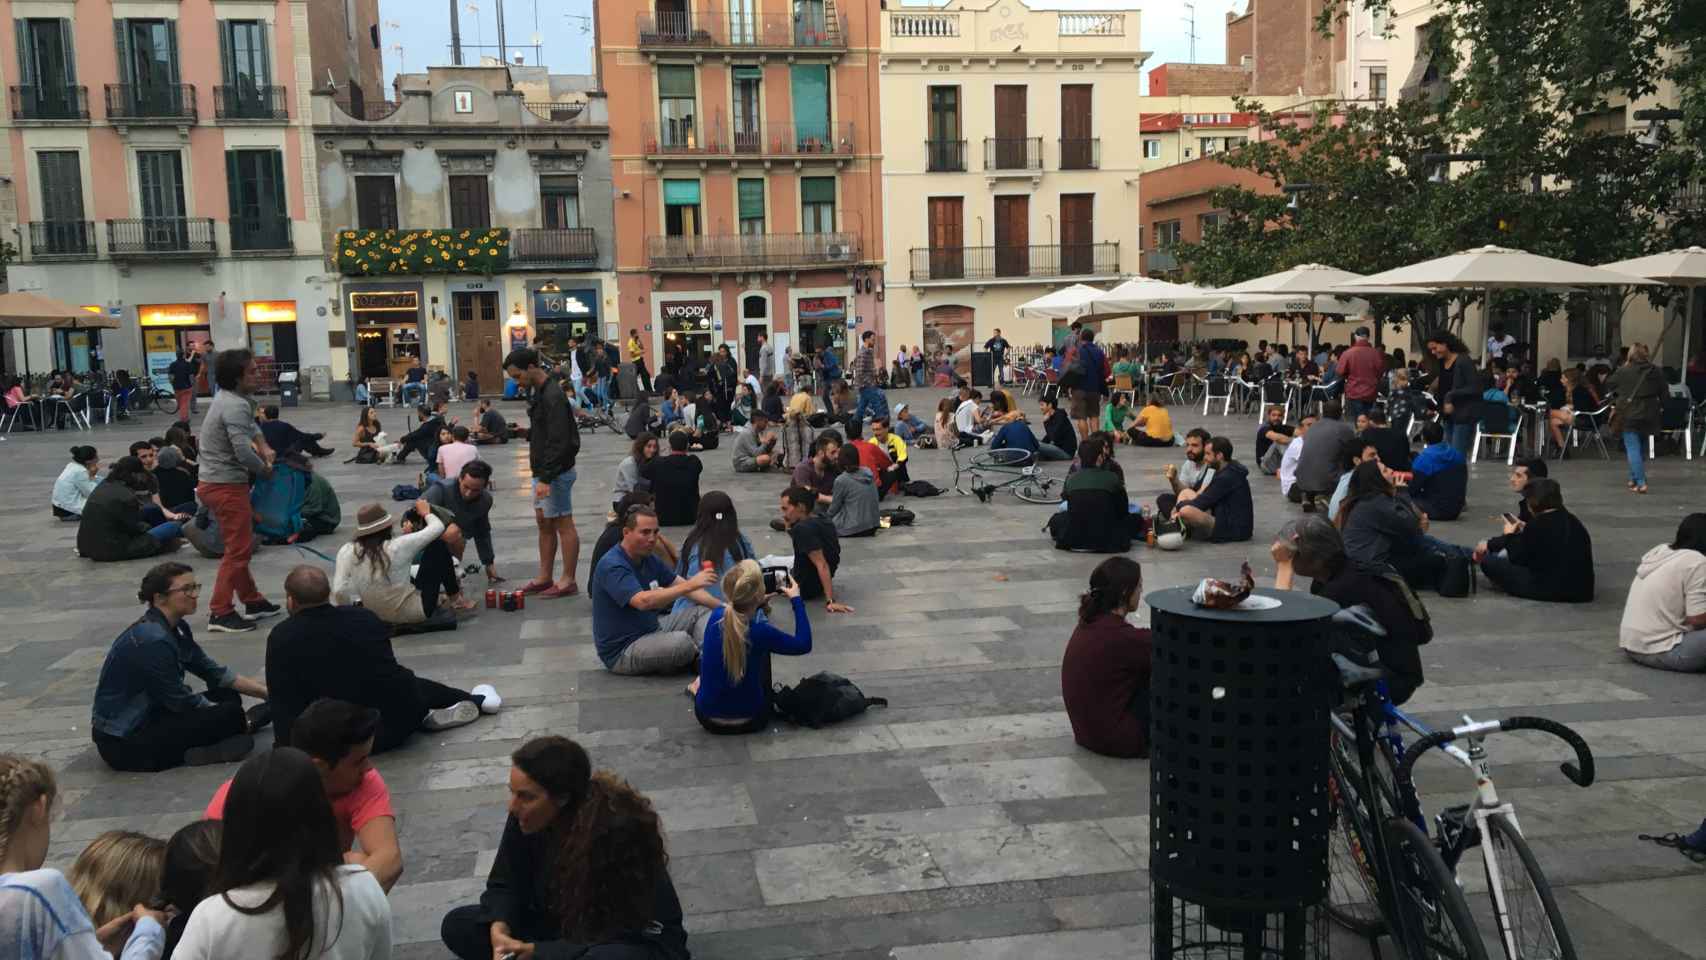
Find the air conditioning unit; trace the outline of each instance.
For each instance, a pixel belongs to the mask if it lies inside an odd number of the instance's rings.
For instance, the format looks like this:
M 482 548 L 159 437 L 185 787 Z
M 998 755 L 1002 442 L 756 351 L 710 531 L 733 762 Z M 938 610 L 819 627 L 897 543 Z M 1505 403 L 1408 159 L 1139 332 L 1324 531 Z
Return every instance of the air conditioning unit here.
M 827 258 L 832 261 L 843 261 L 849 259 L 851 255 L 851 250 L 850 245 L 842 243 L 832 243 L 827 245 L 825 253 Z

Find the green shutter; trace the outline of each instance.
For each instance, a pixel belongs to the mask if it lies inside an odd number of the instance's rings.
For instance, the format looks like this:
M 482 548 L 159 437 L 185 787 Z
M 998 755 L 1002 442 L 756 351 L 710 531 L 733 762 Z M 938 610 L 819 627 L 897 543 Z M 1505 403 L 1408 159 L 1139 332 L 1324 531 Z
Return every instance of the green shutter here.
M 281 218 L 288 217 L 288 212 L 282 156 L 282 151 L 273 150 L 267 152 L 267 166 L 271 184 L 272 202 L 267 212 L 274 213 Z
M 835 200 L 835 182 L 833 177 L 811 177 L 800 179 L 802 203 L 808 204 L 819 203 L 833 204 Z
M 225 162 L 228 192 L 228 210 L 227 217 L 228 221 L 240 218 L 243 214 L 243 210 L 240 183 L 240 167 L 238 151 L 228 150 L 225 154 Z
M 74 47 L 73 21 L 69 19 L 60 19 L 58 23 L 62 52 L 62 70 L 64 81 L 67 85 L 74 85 L 76 81 L 76 61 Z
M 217 22 L 217 32 L 220 62 L 221 83 L 229 88 L 234 88 L 236 83 L 235 46 L 231 21 L 222 20 Z
M 116 19 L 114 23 L 115 39 L 115 49 L 117 57 L 120 84 L 135 84 L 135 76 L 132 46 L 130 42 L 129 21 L 124 19 Z
M 167 41 L 167 49 L 169 73 L 169 82 L 174 85 L 180 84 L 180 66 L 176 20 L 166 20 L 165 25 Z
M 664 204 L 669 205 L 688 205 L 697 206 L 700 202 L 700 184 L 698 180 L 665 179 L 664 184 Z
M 257 83 L 263 86 L 274 85 L 274 78 L 271 70 L 272 64 L 271 37 L 269 24 L 264 21 L 258 21 L 256 25 L 259 41 Z
M 733 77 L 736 81 L 745 80 L 762 80 L 762 68 L 752 65 L 738 65 L 733 67 L 732 73 Z
M 691 98 L 695 97 L 694 67 L 682 65 L 661 65 L 657 68 L 659 96 L 665 98 Z
M 796 140 L 802 144 L 812 141 L 825 142 L 829 141 L 829 86 L 827 66 L 820 64 L 797 64 L 791 67 L 791 87 L 793 118 Z
M 762 219 L 765 215 L 765 182 L 760 179 L 740 179 L 738 183 L 739 219 Z

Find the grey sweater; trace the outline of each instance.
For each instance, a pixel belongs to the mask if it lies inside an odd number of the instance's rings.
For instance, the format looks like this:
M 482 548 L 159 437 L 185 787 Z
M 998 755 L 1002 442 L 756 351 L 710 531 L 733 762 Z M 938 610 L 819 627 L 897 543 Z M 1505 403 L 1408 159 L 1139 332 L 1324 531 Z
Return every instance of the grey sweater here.
M 255 418 L 255 402 L 234 390 L 221 390 L 211 401 L 200 432 L 199 481 L 207 483 L 248 484 L 253 477 L 266 477 L 270 470 L 252 446 L 260 430 Z
M 767 430 L 765 435 L 770 441 L 771 447 L 767 448 L 753 429 L 749 428 L 737 433 L 733 451 L 733 468 L 738 472 L 755 472 L 761 469 L 757 461 L 758 456 L 773 452 L 776 439 L 775 434 Z
M 860 467 L 857 471 L 840 473 L 835 479 L 832 490 L 832 501 L 826 513 L 840 536 L 851 536 L 875 529 L 879 524 L 879 496 L 870 468 Z

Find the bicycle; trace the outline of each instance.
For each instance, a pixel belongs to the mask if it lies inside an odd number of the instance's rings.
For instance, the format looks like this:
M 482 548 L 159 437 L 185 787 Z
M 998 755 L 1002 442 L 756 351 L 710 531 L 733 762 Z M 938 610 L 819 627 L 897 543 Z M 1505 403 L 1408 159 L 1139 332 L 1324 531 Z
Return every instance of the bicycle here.
M 1521 717 L 1479 722 L 1465 715 L 1463 723 L 1449 730 L 1432 731 L 1391 703 L 1377 659 L 1341 652 L 1333 657 L 1354 706 L 1332 713 L 1328 797 L 1333 823 L 1330 845 L 1333 874 L 1326 911 L 1337 923 L 1373 942 L 1381 933 L 1389 933 L 1405 960 L 1487 960 L 1488 953 L 1456 877 L 1461 858 L 1471 848 L 1480 845 L 1500 944 L 1507 960 L 1575 960 L 1577 954 L 1550 885 L 1521 832 L 1512 803 L 1499 798 L 1484 742 L 1494 734 L 1519 730 L 1541 731 L 1563 740 L 1576 752 L 1576 762 L 1560 764 L 1564 776 L 1584 789 L 1595 780 L 1592 750 L 1573 729 L 1541 717 Z M 1436 746 L 1475 775 L 1475 794 L 1470 803 L 1449 807 L 1435 816 L 1432 836 L 1410 774 L 1418 758 Z M 1376 638 L 1385 633 L 1357 607 L 1337 615 L 1334 622 Z M 1405 727 L 1420 737 L 1407 746 L 1402 738 Z M 1357 885 L 1345 882 L 1348 871 Z
M 960 452 L 970 447 L 951 447 L 955 470 L 953 486 L 957 493 L 974 495 L 987 504 L 997 491 L 1009 489 L 1020 499 L 1030 503 L 1049 505 L 1059 504 L 1064 497 L 1064 481 L 1041 472 L 1034 454 L 1026 450 L 1014 448 L 988 450 L 974 455 L 969 463 L 961 463 Z M 961 487 L 961 477 L 970 474 L 971 490 Z M 987 482 L 986 473 L 1004 478 L 994 483 Z

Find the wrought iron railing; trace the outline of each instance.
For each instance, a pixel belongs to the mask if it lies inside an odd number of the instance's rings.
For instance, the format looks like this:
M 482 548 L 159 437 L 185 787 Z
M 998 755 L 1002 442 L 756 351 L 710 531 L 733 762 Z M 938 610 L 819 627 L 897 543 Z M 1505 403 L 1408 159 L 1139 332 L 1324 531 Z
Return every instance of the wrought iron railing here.
M 284 86 L 215 86 L 214 91 L 216 118 L 224 120 L 254 120 L 283 121 L 289 118 L 287 90 Z
M 29 85 L 21 86 L 15 85 L 10 87 L 11 116 L 16 120 L 89 121 L 87 87 L 74 85 L 59 85 L 49 86 Z
M 997 279 L 1048 278 L 1071 276 L 1110 276 L 1119 273 L 1118 242 L 1043 245 L 916 248 L 911 249 L 911 277 L 912 281 L 953 280 L 981 281 Z
M 106 115 L 109 119 L 130 121 L 149 120 L 161 120 L 179 122 L 196 120 L 198 116 L 196 88 L 188 84 L 109 84 L 105 86 Z
M 1036 171 L 1042 169 L 1042 137 L 1004 138 L 985 138 L 985 170 L 1021 170 Z
M 524 101 L 525 108 L 540 120 L 556 124 L 584 123 L 583 115 L 587 106 L 583 103 L 569 103 Z
M 108 220 L 108 251 L 112 257 L 153 256 L 167 254 L 214 255 L 216 250 L 213 219 L 207 218 L 164 217 L 146 217 Z
M 787 234 L 723 234 L 692 236 L 651 236 L 647 238 L 647 264 L 651 269 L 700 270 L 758 269 L 849 264 L 858 261 L 860 246 L 858 234 L 843 232 Z
M 807 121 L 750 123 L 737 119 L 733 125 L 726 124 L 720 113 L 711 116 L 643 122 L 642 127 L 644 149 L 647 155 L 711 155 L 722 156 L 745 155 L 852 155 L 855 151 L 855 128 L 852 122 Z
M 509 253 L 511 265 L 529 266 L 533 265 L 546 266 L 562 264 L 580 264 L 596 262 L 598 254 L 595 229 L 588 227 L 571 228 L 524 228 L 511 230 Z
M 229 223 L 232 251 L 237 252 L 293 250 L 292 222 L 288 216 L 272 215 L 256 217 L 233 217 Z
M 926 140 L 927 172 L 962 172 L 966 170 L 966 140 Z
M 740 10 L 723 11 L 711 8 L 688 11 L 665 11 L 638 14 L 636 20 L 639 44 L 642 48 L 657 47 L 732 47 L 843 49 L 847 48 L 847 30 L 845 17 L 801 4 L 793 13 L 753 13 Z
M 98 255 L 94 222 L 80 221 L 37 221 L 28 223 L 31 257 L 38 260 L 54 258 L 69 259 L 86 259 Z

